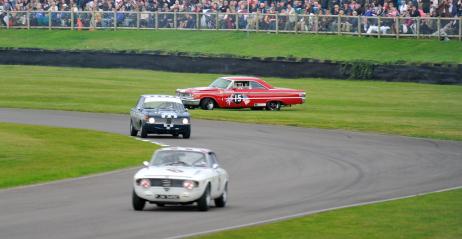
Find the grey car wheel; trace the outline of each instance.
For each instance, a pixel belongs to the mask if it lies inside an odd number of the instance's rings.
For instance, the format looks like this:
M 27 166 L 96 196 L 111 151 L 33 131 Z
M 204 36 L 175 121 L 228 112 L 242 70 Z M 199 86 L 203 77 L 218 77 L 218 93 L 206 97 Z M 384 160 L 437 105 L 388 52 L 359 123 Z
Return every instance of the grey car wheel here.
M 270 101 L 272 102 L 268 102 L 266 106 L 266 109 L 270 111 L 273 111 L 280 110 L 281 106 L 281 103 L 276 101 Z
M 189 139 L 191 134 L 191 128 L 189 128 L 183 132 L 182 135 L 184 139 Z
M 138 132 L 134 127 L 131 120 L 130 121 L 130 134 L 131 136 L 135 136 L 139 133 Z
M 206 98 L 202 100 L 200 104 L 201 108 L 205 110 L 213 110 L 215 106 L 214 100 L 210 98 Z
M 148 134 L 147 135 L 147 130 L 146 130 L 144 125 L 141 125 L 140 130 L 140 137 L 142 138 L 146 138 Z

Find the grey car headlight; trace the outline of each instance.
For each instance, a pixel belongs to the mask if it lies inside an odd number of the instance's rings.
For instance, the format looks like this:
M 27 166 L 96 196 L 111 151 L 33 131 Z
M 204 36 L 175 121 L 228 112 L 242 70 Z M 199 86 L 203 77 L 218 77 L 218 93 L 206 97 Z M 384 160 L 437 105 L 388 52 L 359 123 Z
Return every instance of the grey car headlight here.
M 148 119 L 148 121 L 150 124 L 154 124 L 155 122 L 155 118 L 152 118 L 152 117 Z
M 187 118 L 183 118 L 182 123 L 185 124 L 189 124 L 189 119 Z

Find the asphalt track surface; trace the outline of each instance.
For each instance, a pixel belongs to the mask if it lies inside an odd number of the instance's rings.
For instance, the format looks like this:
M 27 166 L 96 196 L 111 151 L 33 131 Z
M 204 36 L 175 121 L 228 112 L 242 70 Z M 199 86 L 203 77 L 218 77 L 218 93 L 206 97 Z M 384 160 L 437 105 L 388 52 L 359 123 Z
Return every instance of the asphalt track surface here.
M 136 169 L 130 169 L 104 175 L 35 186 L 0 190 L 0 238 L 10 239 L 21 238 L 47 239 L 64 238 L 166 238 L 251 223 L 316 210 L 320 210 L 352 204 L 412 195 L 462 185 L 462 142 L 455 142 L 329 130 L 310 129 L 291 127 L 258 125 L 198 120 L 193 120 L 192 138 L 188 140 L 165 137 L 151 137 L 150 140 L 170 145 L 207 147 L 216 151 L 222 166 L 227 169 L 231 177 L 229 206 L 223 209 L 213 208 L 207 212 L 200 212 L 192 207 L 176 207 L 158 208 L 151 204 L 142 212 L 132 211 L 130 202 L 132 177 Z M 128 135 L 128 116 L 122 115 L 32 110 L 0 109 L 0 122 L 8 122 L 92 129 Z

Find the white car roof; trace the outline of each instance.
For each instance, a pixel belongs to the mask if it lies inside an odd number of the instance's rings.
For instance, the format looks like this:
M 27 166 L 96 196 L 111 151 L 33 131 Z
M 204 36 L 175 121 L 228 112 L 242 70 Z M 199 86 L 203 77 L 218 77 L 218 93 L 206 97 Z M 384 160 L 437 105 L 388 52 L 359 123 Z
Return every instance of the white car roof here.
M 165 101 L 169 102 L 173 102 L 182 104 L 182 102 L 180 98 L 176 96 L 168 95 L 141 95 L 145 98 L 144 102 L 150 102 L 161 101 L 165 102 Z
M 172 150 L 177 151 L 175 150 L 182 151 L 186 151 L 197 152 L 206 153 L 213 152 L 209 149 L 201 148 L 181 147 L 164 147 L 157 150 L 159 151 L 163 151 Z

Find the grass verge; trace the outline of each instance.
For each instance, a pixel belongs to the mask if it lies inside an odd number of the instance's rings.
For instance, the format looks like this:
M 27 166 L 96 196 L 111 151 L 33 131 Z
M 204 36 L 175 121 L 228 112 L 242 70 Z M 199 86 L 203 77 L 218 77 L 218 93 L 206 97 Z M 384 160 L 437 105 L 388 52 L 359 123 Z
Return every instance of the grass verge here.
M 298 79 L 264 78 L 274 86 L 302 89 L 308 92 L 308 100 L 306 104 L 296 106 L 276 112 L 241 110 L 191 110 L 193 118 L 236 121 L 242 122 L 287 125 L 293 126 L 375 132 L 442 139 L 462 140 L 462 86 L 431 85 L 426 84 L 314 79 Z M 23 66 L 0 66 L 0 85 L 2 89 L 0 96 L 0 107 L 50 109 L 95 112 L 128 113 L 141 94 L 151 93 L 174 94 L 176 88 L 180 88 L 207 85 L 219 75 L 207 74 L 192 74 L 120 69 L 95 69 Z
M 383 63 L 403 61 L 408 62 L 451 63 L 462 63 L 462 46 L 459 41 L 442 42 L 437 40 L 411 39 L 402 39 L 363 37 L 316 35 L 294 34 L 274 34 L 231 32 L 194 31 L 100 31 L 90 32 L 86 31 L 48 30 L 0 30 L 0 47 L 17 47 L 55 49 L 96 49 L 119 50 L 158 50 L 176 52 L 202 53 L 215 55 L 230 54 L 240 56 L 275 57 L 279 56 L 286 57 L 310 58 L 347 61 L 356 60 L 374 61 Z
M 76 177 L 139 165 L 144 160 L 148 159 L 158 146 L 149 143 L 138 141 L 126 136 L 87 130 L 59 128 L 39 126 L 23 125 L 7 123 L 0 123 L 0 188 L 4 188 L 50 181 L 67 178 Z
M 210 238 L 217 239 L 238 238 L 243 239 L 247 238 L 258 239 L 286 238 L 297 239 L 313 238 L 334 239 L 384 239 L 395 238 L 418 239 L 449 239 L 462 238 L 462 205 L 461 201 L 462 195 L 462 189 L 445 192 L 376 204 L 331 211 L 275 223 L 215 233 L 194 238 L 206 239 Z

